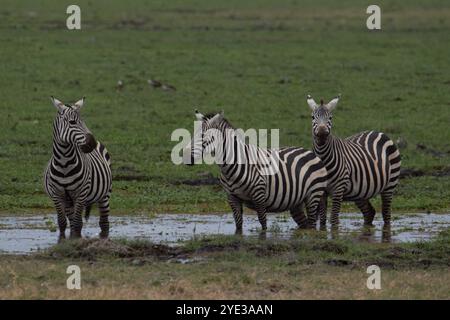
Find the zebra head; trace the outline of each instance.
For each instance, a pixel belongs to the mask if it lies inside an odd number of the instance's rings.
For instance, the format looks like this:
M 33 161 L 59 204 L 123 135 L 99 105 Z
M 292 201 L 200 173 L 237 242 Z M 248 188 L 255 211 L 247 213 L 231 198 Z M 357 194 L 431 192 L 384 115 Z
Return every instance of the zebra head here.
M 216 143 L 222 138 L 221 129 L 221 123 L 224 123 L 223 111 L 217 113 L 213 113 L 205 115 L 201 114 L 198 110 L 195 110 L 195 114 L 196 120 L 202 125 L 196 125 L 195 131 L 191 141 L 185 148 L 184 153 L 184 164 L 192 165 L 197 161 L 195 160 L 203 159 L 205 155 L 211 154 L 214 156 Z
M 332 126 L 332 112 L 336 106 L 340 98 L 340 94 L 325 105 L 322 99 L 319 106 L 309 94 L 307 97 L 307 102 L 312 111 L 312 132 L 315 139 L 320 143 L 324 143 L 330 134 Z
M 80 111 L 84 103 L 84 97 L 72 105 L 64 104 L 60 101 L 52 96 L 51 99 L 58 112 L 53 124 L 53 139 L 57 144 L 66 148 L 70 146 L 75 146 L 85 153 L 90 153 L 96 148 L 97 142 L 95 138 L 80 117 Z

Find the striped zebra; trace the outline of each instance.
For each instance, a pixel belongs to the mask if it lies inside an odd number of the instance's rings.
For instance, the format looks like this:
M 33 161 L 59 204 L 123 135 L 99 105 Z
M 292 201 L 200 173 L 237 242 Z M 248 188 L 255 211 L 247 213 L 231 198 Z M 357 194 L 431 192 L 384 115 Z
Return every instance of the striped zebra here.
M 70 238 L 80 238 L 83 223 L 82 218 L 83 210 L 86 210 L 85 217 L 87 221 L 92 204 L 97 203 L 100 213 L 99 225 L 101 230 L 100 237 L 107 238 L 109 233 L 109 224 L 108 217 L 110 209 L 109 204 L 112 182 L 110 163 L 110 157 L 104 145 L 96 140 L 79 115 L 84 102 L 84 98 L 72 105 L 66 105 L 52 96 L 51 99 L 58 112 L 53 123 L 53 153 L 44 174 L 44 185 L 46 192 L 53 201 L 57 211 L 58 223 L 61 239 L 65 238 L 65 231 L 68 217 L 70 224 Z
M 331 134 L 332 122 L 332 113 L 338 103 L 340 96 L 333 99 L 326 105 L 322 100 L 319 106 L 309 94 L 306 101 L 312 111 L 312 128 L 314 152 L 325 164 L 328 174 L 327 194 L 332 198 L 331 225 L 335 227 L 340 223 L 338 218 L 342 201 L 354 201 L 363 214 L 365 225 L 371 226 L 376 212 L 369 200 L 380 193 L 382 201 L 382 213 L 385 226 L 390 226 L 391 204 L 394 190 L 398 182 L 401 162 L 399 151 L 392 140 L 384 133 L 373 131 L 365 131 L 344 139 L 339 138 Z M 321 202 L 319 212 L 322 228 L 326 223 L 326 214 L 327 200 L 325 196 Z
M 233 213 L 237 234 L 242 233 L 242 227 L 243 205 L 256 211 L 263 231 L 267 230 L 266 212 L 281 212 L 289 210 L 293 219 L 300 228 L 313 227 L 317 219 L 317 209 L 321 198 L 325 192 L 327 175 L 324 165 L 312 152 L 302 148 L 292 147 L 277 149 L 271 149 L 261 148 L 251 144 L 247 144 L 224 117 L 222 113 L 203 115 L 196 110 L 196 117 L 201 123 L 201 127 L 195 133 L 190 143 L 184 151 L 184 164 L 192 164 L 214 151 L 216 161 L 221 171 L 220 180 L 221 184 L 228 195 L 228 201 Z M 303 213 L 304 206 L 306 206 L 308 218 Z

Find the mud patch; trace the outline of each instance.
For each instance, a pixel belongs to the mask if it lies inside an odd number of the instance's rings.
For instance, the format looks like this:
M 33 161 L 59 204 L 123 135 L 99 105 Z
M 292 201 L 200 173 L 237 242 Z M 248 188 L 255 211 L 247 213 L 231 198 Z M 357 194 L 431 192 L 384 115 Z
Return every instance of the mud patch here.
M 212 185 L 219 185 L 219 180 L 216 178 L 212 178 L 214 177 L 210 178 L 192 179 L 190 179 L 184 180 L 180 182 L 176 182 L 174 183 L 175 185 L 179 184 L 183 184 L 193 186 Z
M 325 243 L 320 243 L 313 246 L 312 250 L 317 250 L 329 252 L 333 253 L 342 254 L 346 253 L 348 250 L 349 249 L 345 246 L 341 244 L 330 242 L 323 242 Z
M 143 174 L 132 166 L 128 166 L 124 165 L 126 166 L 119 166 L 116 170 L 114 175 L 113 176 L 113 180 L 116 181 L 149 181 L 153 178 L 144 174 Z
M 441 177 L 450 176 L 450 167 L 436 167 L 429 171 L 428 171 L 412 168 L 402 168 L 400 171 L 400 178 L 409 178 L 427 176 Z
M 179 247 L 175 247 L 162 244 L 155 244 L 145 241 L 134 241 L 118 240 L 114 241 L 110 240 L 92 239 L 82 239 L 71 241 L 67 240 L 57 245 L 50 248 L 45 254 L 54 258 L 72 258 L 94 260 L 99 257 L 106 256 L 110 256 L 122 258 L 142 258 L 138 261 L 144 262 L 143 258 L 148 258 L 164 260 L 168 260 L 186 253 Z M 136 265 L 139 264 L 135 259 L 131 263 Z
M 152 178 L 148 176 L 142 175 L 135 175 L 131 174 L 129 175 L 114 175 L 113 178 L 114 181 L 141 181 L 145 182 L 152 181 Z
M 424 176 L 425 174 L 426 173 L 422 170 L 413 168 L 401 168 L 400 173 L 400 178 L 407 178 Z
M 199 178 L 197 179 L 188 179 L 179 181 L 175 181 L 171 184 L 178 185 L 182 184 L 187 185 L 193 186 L 212 185 L 219 185 L 220 183 L 218 178 L 213 176 L 212 173 L 208 172 L 198 173 Z
M 327 264 L 333 266 L 346 266 L 352 264 L 352 262 L 347 260 L 341 259 L 329 259 L 324 262 Z
M 450 151 L 442 151 L 434 149 L 431 148 L 423 144 L 417 144 L 416 147 L 416 149 L 426 154 L 430 155 L 434 157 L 439 158 L 445 157 L 450 155 Z

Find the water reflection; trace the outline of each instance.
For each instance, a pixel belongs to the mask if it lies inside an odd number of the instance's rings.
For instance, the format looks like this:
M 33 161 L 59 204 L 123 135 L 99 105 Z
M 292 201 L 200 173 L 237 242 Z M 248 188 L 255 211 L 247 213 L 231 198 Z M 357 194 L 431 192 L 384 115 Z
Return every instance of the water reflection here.
M 329 226 L 321 231 L 309 230 L 299 230 L 295 228 L 296 224 L 288 214 L 268 215 L 268 230 L 260 234 L 260 226 L 256 215 L 246 214 L 243 220 L 243 237 L 257 237 L 261 239 L 276 238 L 288 239 L 292 237 L 324 237 L 330 239 L 335 239 L 343 236 L 352 237 L 358 241 L 371 242 L 399 242 L 426 241 L 442 230 L 450 227 L 450 214 L 421 214 L 397 216 L 397 219 L 391 222 L 392 226 L 383 226 L 382 219 L 374 221 L 374 227 L 367 228 L 363 226 L 363 220 L 360 214 L 341 214 L 339 230 L 332 230 Z M 232 214 L 160 214 L 152 216 L 111 216 L 111 238 L 119 238 L 140 239 L 172 245 L 200 236 L 211 235 L 231 235 L 235 233 L 235 228 Z M 42 215 L 38 216 L 0 217 L 0 251 L 11 253 L 26 253 L 49 247 L 55 244 L 58 238 L 58 232 L 53 232 L 56 228 L 56 215 Z M 97 237 L 98 230 L 98 217 L 94 216 L 83 226 L 83 237 Z

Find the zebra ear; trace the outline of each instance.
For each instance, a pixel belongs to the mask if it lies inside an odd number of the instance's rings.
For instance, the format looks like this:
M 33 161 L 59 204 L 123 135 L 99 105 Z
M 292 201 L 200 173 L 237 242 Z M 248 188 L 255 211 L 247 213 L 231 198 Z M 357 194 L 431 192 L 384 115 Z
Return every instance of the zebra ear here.
M 54 106 L 57 108 L 58 112 L 62 112 L 66 107 L 62 102 L 55 98 L 56 97 L 51 96 L 51 100 Z
M 197 120 L 202 121 L 204 118 L 203 114 L 202 114 L 196 109 L 195 111 L 195 115 Z
M 314 100 L 311 95 L 308 94 L 307 97 L 307 102 L 312 111 L 314 111 L 318 106 L 316 102 Z
M 217 122 L 223 119 L 224 114 L 223 110 L 222 110 L 213 117 L 211 118 L 210 123 L 212 123 L 212 124 Z
M 78 101 L 73 105 L 73 109 L 77 110 L 75 111 L 80 111 L 84 104 L 85 97 L 84 97 Z
M 333 99 L 326 105 L 325 105 L 326 107 L 329 111 L 333 111 L 337 105 L 338 102 L 341 96 L 340 93 L 338 96 Z

